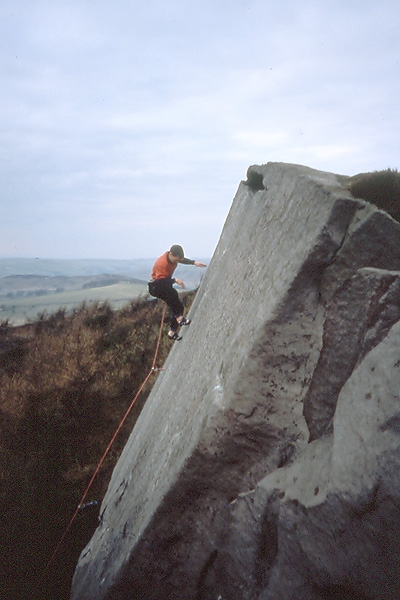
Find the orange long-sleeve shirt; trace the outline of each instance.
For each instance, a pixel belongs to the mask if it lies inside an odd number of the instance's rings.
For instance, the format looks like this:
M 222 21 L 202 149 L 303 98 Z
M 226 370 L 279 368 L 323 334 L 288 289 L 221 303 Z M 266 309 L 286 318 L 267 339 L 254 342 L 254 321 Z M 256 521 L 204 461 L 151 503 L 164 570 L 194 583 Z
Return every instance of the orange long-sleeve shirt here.
M 151 275 L 151 279 L 155 280 L 167 278 L 171 278 L 175 270 L 178 265 L 171 263 L 168 259 L 169 252 L 167 251 L 155 261 L 152 271 Z M 181 264 L 194 264 L 195 261 L 184 257 Z

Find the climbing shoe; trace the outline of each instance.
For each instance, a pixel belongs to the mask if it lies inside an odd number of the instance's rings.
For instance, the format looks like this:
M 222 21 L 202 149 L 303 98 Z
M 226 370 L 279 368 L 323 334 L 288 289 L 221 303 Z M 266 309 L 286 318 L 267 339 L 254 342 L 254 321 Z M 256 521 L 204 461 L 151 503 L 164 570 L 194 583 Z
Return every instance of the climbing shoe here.
M 175 333 L 171 335 L 168 333 L 167 335 L 170 340 L 174 341 L 178 341 L 182 339 L 182 337 L 177 333 Z
M 190 324 L 191 322 L 192 321 L 184 317 L 182 317 L 182 318 L 179 322 L 179 326 L 186 326 Z

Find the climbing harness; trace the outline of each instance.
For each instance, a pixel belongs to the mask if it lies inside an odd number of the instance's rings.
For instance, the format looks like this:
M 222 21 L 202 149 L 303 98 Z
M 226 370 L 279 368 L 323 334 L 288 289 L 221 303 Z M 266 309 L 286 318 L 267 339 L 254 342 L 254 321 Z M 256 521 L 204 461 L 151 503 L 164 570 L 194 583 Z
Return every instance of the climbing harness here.
M 96 501 L 85 503 L 87 495 L 92 485 L 114 442 L 126 420 L 142 391 L 153 373 L 163 370 L 155 367 L 158 356 L 161 341 L 162 333 L 166 310 L 166 305 L 164 305 L 161 320 L 157 343 L 153 360 L 150 370 L 146 376 L 130 404 L 111 439 L 92 476 L 75 511 L 72 516 L 59 541 L 51 557 L 38 580 L 37 585 L 41 583 L 46 573 L 54 561 L 63 543 L 65 538 L 68 533 L 80 510 L 81 510 L 98 502 Z

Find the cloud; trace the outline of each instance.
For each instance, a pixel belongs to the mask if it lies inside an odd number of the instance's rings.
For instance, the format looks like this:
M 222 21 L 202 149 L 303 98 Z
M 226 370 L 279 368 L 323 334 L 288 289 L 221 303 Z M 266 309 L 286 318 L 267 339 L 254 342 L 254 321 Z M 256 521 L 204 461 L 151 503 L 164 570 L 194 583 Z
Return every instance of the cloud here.
M 399 41 L 397 27 L 399 10 L 394 0 L 383 5 L 375 0 L 321 3 L 286 0 L 274 4 L 259 0 L 236 3 L 226 0 L 205 0 L 200 5 L 179 0 L 150 0 L 144 3 L 121 0 L 115 2 L 76 0 L 61 5 L 44 0 L 17 5 L 9 0 L 0 4 L 0 65 L 2 81 L 0 100 L 0 178 L 3 212 L 0 255 L 13 255 L 16 245 L 25 255 L 93 257 L 133 257 L 156 255 L 155 247 L 170 245 L 167 239 L 183 237 L 189 253 L 191 243 L 196 253 L 207 257 L 215 246 L 234 195 L 250 164 L 272 161 L 293 162 L 347 174 L 398 165 Z

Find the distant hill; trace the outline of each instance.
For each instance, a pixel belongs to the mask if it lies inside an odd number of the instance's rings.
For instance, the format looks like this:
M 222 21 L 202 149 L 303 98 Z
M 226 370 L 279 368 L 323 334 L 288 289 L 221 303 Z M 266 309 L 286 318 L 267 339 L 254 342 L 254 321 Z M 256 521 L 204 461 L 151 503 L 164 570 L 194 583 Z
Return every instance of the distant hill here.
M 148 280 L 154 259 L 113 260 L 109 259 L 43 259 L 39 258 L 35 259 L 25 258 L 0 258 L 0 277 L 5 277 L 11 275 L 30 275 L 55 276 L 65 276 L 69 277 L 98 275 L 102 274 L 123 275 L 140 279 Z
M 51 314 L 62 308 L 70 312 L 82 303 L 109 302 L 113 309 L 120 309 L 135 298 L 148 295 L 147 284 L 149 279 L 154 259 L 115 260 L 77 260 L 2 258 L 0 262 L 0 321 L 7 321 L 13 325 L 21 325 L 28 321 L 36 319 L 38 315 L 44 312 Z M 205 270 L 194 267 L 179 266 L 179 277 L 184 280 L 187 289 L 196 289 Z M 209 260 L 199 259 L 208 264 Z
M 127 260 L 105 259 L 50 259 L 0 258 L 0 278 L 12 275 L 39 275 L 49 277 L 64 276 L 69 277 L 103 275 L 116 275 L 125 276 L 145 281 L 149 280 L 152 267 L 156 257 L 148 258 Z M 191 267 L 178 267 L 181 277 L 188 287 L 196 287 L 204 274 L 204 270 Z M 210 258 L 195 257 L 206 264 L 210 262 Z
M 99 275 L 81 276 L 67 276 L 63 275 L 55 276 L 33 275 L 9 275 L 4 277 L 0 277 L 0 297 L 6 295 L 9 297 L 18 297 L 36 295 L 40 292 L 52 292 L 59 293 L 65 291 L 89 289 L 111 286 L 122 283 L 145 285 L 147 282 L 141 279 L 133 278 L 126 276 L 105 274 Z

